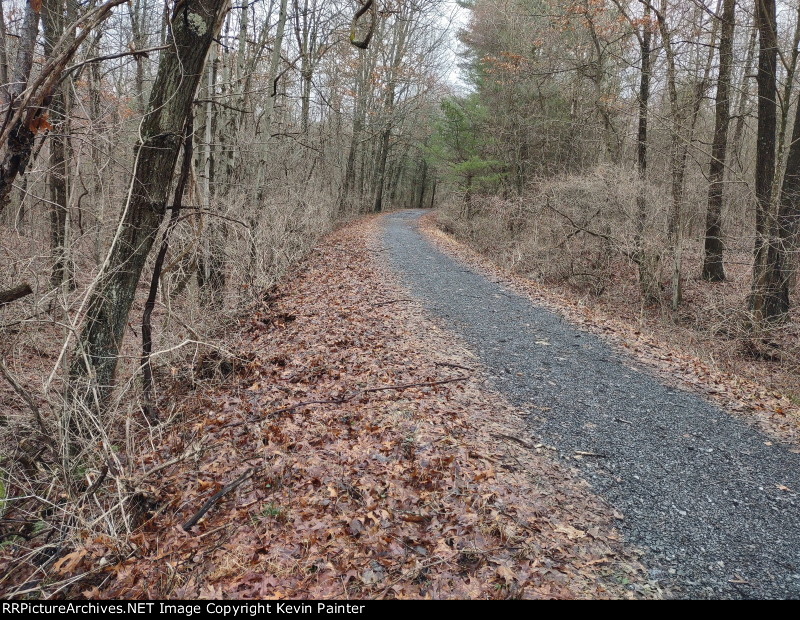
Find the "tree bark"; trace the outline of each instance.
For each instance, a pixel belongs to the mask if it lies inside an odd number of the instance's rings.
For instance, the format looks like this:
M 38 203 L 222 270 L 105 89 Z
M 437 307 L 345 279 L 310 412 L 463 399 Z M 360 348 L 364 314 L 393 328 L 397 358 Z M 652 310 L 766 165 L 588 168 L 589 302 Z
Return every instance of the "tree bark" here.
M 17 51 L 16 59 L 7 91 L 10 109 L 6 111 L 7 118 L 11 118 L 20 96 L 26 88 L 32 68 L 40 17 L 40 6 L 29 0 L 25 6 L 24 19 Z M 8 142 L 0 160 L 0 214 L 8 203 L 14 180 L 24 173 L 34 143 L 35 133 L 21 121 L 15 124 L 10 133 Z
M 4 291 L 0 291 L 0 306 L 10 303 L 29 295 L 33 293 L 33 291 L 29 284 L 26 283 Z
M 763 325 L 767 317 L 766 305 L 770 275 L 767 261 L 769 246 L 771 210 L 771 192 L 775 169 L 775 144 L 777 117 L 776 112 L 777 39 L 776 32 L 776 0 L 756 0 L 756 22 L 759 33 L 759 50 L 757 79 L 758 93 L 758 116 L 755 177 L 756 211 L 753 279 L 750 305 L 753 316 L 753 326 L 757 329 Z
M 9 101 L 8 85 L 9 81 L 8 46 L 5 18 L 2 2 L 0 2 L 0 107 L 4 107 L 8 105 Z
M 68 168 L 67 164 L 68 144 L 67 104 L 68 96 L 67 86 L 62 85 L 55 89 L 49 105 L 49 113 L 50 123 L 57 126 L 49 137 L 50 164 L 48 173 L 50 230 L 50 244 L 52 260 L 51 279 L 51 287 L 58 288 L 68 277 L 67 255 L 68 183 Z M 44 27 L 44 49 L 46 58 L 52 57 L 55 46 L 65 32 L 65 4 L 63 0 L 45 0 L 42 6 L 42 19 Z
M 651 9 L 649 4 L 645 4 L 644 13 L 645 21 L 640 39 L 641 69 L 639 97 L 639 108 L 637 146 L 637 169 L 639 180 L 639 186 L 637 194 L 637 217 L 635 245 L 635 249 L 638 265 L 640 290 L 643 297 L 647 298 L 653 295 L 653 282 L 654 276 L 647 262 L 644 247 L 644 232 L 647 216 L 646 184 L 647 176 L 648 150 L 648 124 L 651 72 L 651 54 L 652 36 L 650 19 L 651 15 Z
M 723 260 L 724 246 L 721 230 L 721 218 L 724 188 L 725 165 L 727 153 L 728 132 L 730 119 L 730 81 L 733 56 L 733 43 L 735 23 L 735 0 L 724 0 L 719 51 L 719 67 L 715 111 L 715 127 L 709 173 L 709 187 L 702 278 L 708 281 L 721 282 L 725 280 L 725 274 Z
M 672 261 L 671 286 L 671 308 L 676 311 L 682 300 L 681 265 L 681 217 L 683 204 L 684 168 L 682 129 L 682 117 L 677 86 L 676 64 L 670 33 L 665 18 L 667 7 L 666 0 L 662 0 L 660 10 L 657 16 L 667 63 L 667 86 L 670 105 L 672 126 L 670 161 L 671 178 L 671 201 L 668 215 L 667 230 L 668 240 Z
M 153 423 L 157 422 L 159 417 L 157 409 L 155 387 L 151 363 L 152 345 L 152 314 L 154 310 L 163 266 L 169 247 L 169 241 L 171 234 L 178 222 L 183 196 L 187 186 L 192 162 L 193 132 L 192 112 L 186 120 L 186 125 L 183 148 L 183 160 L 174 195 L 174 199 L 168 223 L 163 233 L 153 269 L 148 295 L 145 305 L 142 320 L 142 369 L 144 412 L 146 418 Z
M 800 218 L 800 106 L 797 106 L 791 145 L 788 152 L 786 171 L 783 180 L 778 213 L 767 256 L 767 264 L 769 269 L 764 306 L 764 320 L 772 322 L 784 320 L 790 308 L 790 285 L 792 273 L 792 250 L 796 248 L 798 225 Z
M 384 108 L 386 116 L 385 127 L 381 135 L 375 173 L 375 196 L 373 204 L 373 212 L 381 212 L 383 208 L 383 199 L 385 187 L 386 167 L 390 145 L 390 140 L 392 132 L 396 93 L 396 84 L 397 74 L 406 51 L 406 41 L 409 34 L 409 28 L 412 21 L 410 18 L 398 18 L 395 24 L 395 38 L 393 42 L 391 57 L 392 61 L 389 72 Z

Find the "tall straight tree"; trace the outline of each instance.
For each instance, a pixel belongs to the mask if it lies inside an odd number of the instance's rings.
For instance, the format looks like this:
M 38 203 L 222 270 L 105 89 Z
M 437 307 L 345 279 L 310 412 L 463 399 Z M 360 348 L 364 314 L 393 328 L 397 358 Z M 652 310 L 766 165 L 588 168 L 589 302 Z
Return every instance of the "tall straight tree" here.
M 724 245 L 722 240 L 721 221 L 724 187 L 725 166 L 727 154 L 728 131 L 730 120 L 730 87 L 733 56 L 733 44 L 735 24 L 735 0 L 723 0 L 722 24 L 719 48 L 719 63 L 715 111 L 715 125 L 709 173 L 709 185 L 702 276 L 706 281 L 720 282 L 725 280 L 723 260 Z
M 767 260 L 769 271 L 765 308 L 766 320 L 784 319 L 790 308 L 790 284 L 793 268 L 791 251 L 797 247 L 796 239 L 800 217 L 800 106 L 797 106 L 792 138 L 788 153 L 786 168 L 783 180 L 776 221 L 771 237 Z
M 228 7 L 228 0 L 178 0 L 172 12 L 168 45 L 161 58 L 146 113 L 141 123 L 140 138 L 135 150 L 128 196 L 109 254 L 97 278 L 97 283 L 90 295 L 86 314 L 70 367 L 70 397 L 72 405 L 102 408 L 112 386 L 122 338 L 143 268 L 167 209 L 167 201 L 175 165 L 182 142 L 183 129 L 197 90 L 211 43 L 218 35 L 223 17 Z M 73 418 L 65 425 L 73 432 L 79 432 L 78 419 Z M 67 414 L 76 415 L 73 408 Z
M 649 4 L 644 5 L 644 20 L 639 37 L 641 60 L 641 69 L 638 108 L 637 157 L 637 169 L 640 183 L 637 195 L 637 229 L 635 243 L 639 274 L 639 283 L 642 294 L 646 297 L 652 294 L 652 275 L 647 267 L 644 246 L 644 231 L 647 215 L 646 181 L 647 177 L 648 143 L 648 125 L 651 73 L 652 24 L 651 19 L 651 8 Z
M 758 94 L 758 117 L 755 174 L 756 215 L 753 278 L 751 300 L 750 304 L 755 328 L 760 327 L 767 318 L 767 307 L 769 275 L 768 256 L 770 231 L 771 195 L 776 162 L 775 145 L 777 118 L 776 96 L 777 56 L 776 7 L 775 0 L 756 0 L 756 23 L 759 33 L 759 50 L 757 80 Z
M 57 127 L 49 137 L 50 167 L 48 175 L 50 228 L 50 241 L 52 258 L 51 287 L 57 288 L 68 278 L 67 239 L 68 196 L 69 114 L 69 78 L 54 90 L 49 105 L 50 123 Z M 52 57 L 56 44 L 65 33 L 66 27 L 74 21 L 75 5 L 74 0 L 45 0 L 42 6 L 42 18 L 44 29 L 44 49 L 46 57 Z

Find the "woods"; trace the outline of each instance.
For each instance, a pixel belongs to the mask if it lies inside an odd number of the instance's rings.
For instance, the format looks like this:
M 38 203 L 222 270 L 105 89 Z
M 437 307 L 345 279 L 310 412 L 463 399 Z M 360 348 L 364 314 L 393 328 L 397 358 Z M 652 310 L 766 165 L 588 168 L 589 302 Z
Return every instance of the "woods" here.
M 453 150 L 443 156 L 466 207 L 452 224 L 479 247 L 490 247 L 503 263 L 521 271 L 582 286 L 595 279 L 598 287 L 624 265 L 609 258 L 612 254 L 636 269 L 642 303 L 660 302 L 676 323 L 686 311 L 684 288 L 699 279 L 711 283 L 741 283 L 741 266 L 753 261 L 748 293 L 738 298 L 738 308 L 717 308 L 729 316 L 723 329 L 738 331 L 751 350 L 768 356 L 762 345 L 767 342 L 793 348 L 794 227 L 793 195 L 798 38 L 797 6 L 789 2 L 647 2 L 479 0 L 469 3 L 472 19 L 462 35 L 473 93 L 452 99 L 462 110 L 471 110 L 472 133 L 480 138 L 476 159 L 493 162 L 494 177 L 486 177 L 479 191 L 458 172 L 466 159 Z M 570 258 L 567 264 L 551 257 L 564 249 Z M 730 263 L 737 267 L 732 281 L 725 269 Z M 475 209 L 476 193 L 481 195 L 482 209 Z M 492 224 L 481 218 L 492 212 Z M 751 259 L 742 253 L 750 245 Z
M 229 474 L 209 457 L 205 429 L 251 428 L 258 410 L 266 413 L 263 445 L 292 453 L 292 434 L 311 446 L 310 430 L 283 432 L 275 416 L 318 405 L 355 409 L 325 423 L 343 429 L 375 392 L 438 388 L 471 376 L 434 377 L 441 367 L 471 370 L 457 362 L 426 363 L 422 379 L 349 357 L 380 329 L 363 324 L 376 311 L 397 331 L 407 293 L 380 289 L 381 274 L 361 264 L 365 253 L 381 254 L 370 233 L 339 229 L 390 211 L 435 208 L 437 226 L 505 269 L 640 329 L 673 335 L 737 372 L 742 367 L 793 403 L 800 361 L 797 256 L 800 209 L 800 4 L 795 0 L 205 0 L 0 0 L 0 545 L 9 540 L 7 582 L 43 593 L 50 567 L 62 568 L 70 550 L 101 546 L 122 563 L 136 534 L 166 509 L 158 474 L 176 465 Z M 365 335 L 353 338 L 342 331 L 319 352 L 303 334 L 269 334 L 299 351 L 253 350 L 253 334 L 319 319 L 314 328 L 327 334 L 323 319 L 352 321 Z M 266 464 L 233 456 L 237 439 L 224 434 L 219 440 L 241 471 L 209 484 L 214 504 L 253 479 L 268 485 Z M 319 239 L 332 232 L 358 246 L 359 258 L 325 245 L 326 276 L 316 253 Z M 358 320 L 335 309 L 342 282 L 361 301 Z M 207 389 L 234 381 L 238 392 L 213 414 Z M 307 316 L 289 290 L 295 277 L 317 301 Z M 440 591 L 486 595 L 491 587 L 448 583 Z M 397 441 L 405 442 L 393 409 L 383 422 Z M 325 358 L 341 347 L 349 351 L 334 374 Z M 353 517 L 344 533 L 359 538 L 368 519 Z M 195 512 L 181 531 L 190 537 L 207 512 Z M 473 566 L 470 558 L 425 542 L 457 563 Z M 409 591 L 426 596 L 421 567 Z M 469 451 L 437 463 L 462 467 Z M 370 280 L 369 291 L 359 290 L 355 269 Z M 378 567 L 357 573 L 369 587 Z M 328 483 L 335 498 L 356 492 Z M 514 595 L 510 577 L 494 590 Z M 372 342 L 369 351 L 401 362 Z M 345 375 L 358 378 L 354 386 L 336 384 Z M 416 464 L 404 470 L 418 484 Z M 235 408 L 237 422 L 221 422 Z M 316 265 L 309 280 L 303 261 Z M 414 446 L 399 449 L 412 461 Z
M 131 531 L 141 522 L 148 495 L 132 482 L 162 425 L 170 429 L 179 404 L 168 396 L 178 386 L 218 380 L 245 363 L 223 345 L 245 311 L 269 296 L 266 292 L 338 221 L 431 199 L 435 180 L 425 149 L 453 59 L 447 35 L 454 9 L 445 2 L 258 0 L 237 5 L 221 0 L 78 2 L 74 0 L 3 0 L 0 15 L 0 253 L 0 292 L 4 414 L 0 425 L 2 498 L 29 495 L 59 506 L 46 521 L 60 524 L 52 544 L 56 548 L 103 513 L 97 528 L 114 537 Z M 39 499 L 16 504 L 9 536 L 28 536 L 37 522 Z

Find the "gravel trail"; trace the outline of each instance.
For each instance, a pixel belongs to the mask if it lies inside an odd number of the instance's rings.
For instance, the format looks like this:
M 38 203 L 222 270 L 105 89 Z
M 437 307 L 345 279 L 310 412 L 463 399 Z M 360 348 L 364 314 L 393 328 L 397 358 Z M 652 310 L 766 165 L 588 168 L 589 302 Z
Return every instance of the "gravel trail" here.
M 494 387 L 528 414 L 531 437 L 557 449 L 559 456 L 580 471 L 582 476 L 625 517 L 619 525 L 627 540 L 642 549 L 651 577 L 677 598 L 800 598 L 800 456 L 691 393 L 667 387 L 598 338 L 569 324 L 564 319 L 474 272 L 436 249 L 417 231 L 416 222 L 422 211 L 407 211 L 386 216 L 384 240 L 390 264 L 430 312 L 465 340 L 487 369 Z M 577 451 L 596 455 L 575 458 Z

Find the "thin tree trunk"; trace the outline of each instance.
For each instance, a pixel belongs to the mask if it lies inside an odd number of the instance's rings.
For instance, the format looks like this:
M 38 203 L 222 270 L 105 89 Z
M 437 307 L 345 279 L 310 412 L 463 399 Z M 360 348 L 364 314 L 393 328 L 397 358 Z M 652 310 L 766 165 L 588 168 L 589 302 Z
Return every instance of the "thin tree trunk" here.
M 724 246 L 721 229 L 721 217 L 723 200 L 725 167 L 730 116 L 730 80 L 733 56 L 733 43 L 735 23 L 735 0 L 724 0 L 722 19 L 722 27 L 719 50 L 719 68 L 715 112 L 715 126 L 709 174 L 709 187 L 702 278 L 708 281 L 721 282 L 725 280 L 723 258 Z
M 751 26 L 751 35 L 749 39 L 741 83 L 739 89 L 739 97 L 735 111 L 736 121 L 734 132 L 730 147 L 731 159 L 731 164 L 729 172 L 735 169 L 737 174 L 742 174 L 744 167 L 742 160 L 742 151 L 745 122 L 745 115 L 749 101 L 751 76 L 758 34 L 758 28 Z
M 49 107 L 50 122 L 57 127 L 49 137 L 50 164 L 48 173 L 51 253 L 53 262 L 50 281 L 53 288 L 59 288 L 69 277 L 67 254 L 68 184 L 68 103 L 69 93 L 65 83 L 54 90 Z M 44 26 L 45 41 L 44 48 L 46 57 L 51 57 L 56 43 L 65 32 L 65 4 L 63 0 L 44 0 L 42 19 Z
M 396 92 L 396 79 L 399 68 L 405 54 L 406 39 L 409 33 L 408 31 L 411 19 L 399 19 L 396 23 L 396 38 L 394 42 L 391 56 L 392 60 L 389 72 L 384 108 L 386 116 L 385 127 L 382 133 L 377 161 L 375 177 L 375 197 L 373 205 L 373 212 L 381 212 L 383 208 L 383 199 L 385 187 L 386 167 L 392 131 Z
M 0 107 L 4 108 L 9 102 L 9 92 L 8 94 L 9 78 L 8 47 L 4 10 L 2 2 L 0 2 Z
M 270 64 L 270 81 L 269 85 L 270 91 L 266 103 L 266 110 L 264 116 L 265 130 L 265 139 L 269 140 L 271 129 L 271 125 L 273 118 L 275 102 L 277 95 L 277 83 L 278 78 L 281 58 L 281 50 L 283 43 L 287 18 L 287 8 L 288 0 L 281 0 L 275 38 Z
M 775 169 L 776 105 L 777 46 L 776 25 L 776 7 L 775 0 L 756 0 L 756 22 L 759 32 L 759 51 L 757 80 L 758 90 L 758 118 L 755 178 L 756 210 L 754 260 L 751 302 L 751 310 L 753 314 L 753 326 L 758 330 L 767 318 L 766 306 L 767 290 L 770 275 L 767 262 L 771 224 L 771 192 Z
M 792 277 L 792 256 L 797 245 L 798 224 L 800 220 L 800 106 L 797 105 L 791 144 L 788 153 L 786 170 L 783 181 L 775 229 L 768 252 L 767 263 L 770 267 L 766 298 L 764 305 L 765 320 L 774 322 L 784 320 L 790 308 L 790 285 Z
M 152 345 L 152 314 L 155 306 L 162 269 L 169 247 L 169 238 L 177 223 L 185 190 L 187 185 L 192 162 L 193 130 L 192 116 L 190 112 L 186 122 L 183 145 L 183 162 L 174 195 L 173 203 L 168 224 L 162 236 L 160 245 L 153 269 L 148 296 L 145 304 L 142 321 L 142 370 L 144 411 L 145 417 L 153 423 L 158 421 L 158 415 L 154 382 L 151 363 Z
M 667 230 L 669 247 L 672 256 L 671 291 L 671 305 L 673 310 L 677 310 L 682 298 L 681 283 L 681 246 L 680 223 L 683 199 L 683 181 L 684 175 L 682 147 L 682 117 L 677 87 L 677 82 L 675 58 L 669 31 L 665 19 L 667 7 L 666 0 L 662 0 L 658 21 L 667 62 L 667 87 L 672 119 L 672 127 L 670 165 L 672 179 L 671 184 L 671 201 L 668 217 Z
M 637 169 L 639 181 L 639 187 L 637 193 L 637 217 L 635 245 L 639 274 L 639 285 L 643 298 L 650 298 L 653 294 L 653 281 L 655 274 L 651 273 L 651 265 L 647 265 L 647 259 L 644 247 L 644 233 L 647 216 L 646 184 L 647 178 L 648 148 L 648 124 L 651 72 L 651 46 L 652 36 L 650 19 L 651 15 L 651 5 L 646 4 L 644 10 L 645 21 L 640 39 L 641 69 L 639 97 L 639 109 L 637 147 Z
M 795 28 L 793 33 L 792 48 L 789 64 L 786 68 L 785 81 L 782 96 L 779 101 L 780 105 L 780 113 L 777 131 L 776 167 L 771 194 L 773 202 L 772 212 L 778 212 L 775 203 L 780 199 L 780 191 L 782 180 L 782 175 L 785 170 L 784 162 L 786 155 L 786 146 L 785 142 L 788 126 L 788 120 L 791 104 L 795 75 L 799 53 L 798 46 L 800 42 L 800 5 L 797 6 L 796 13 Z

